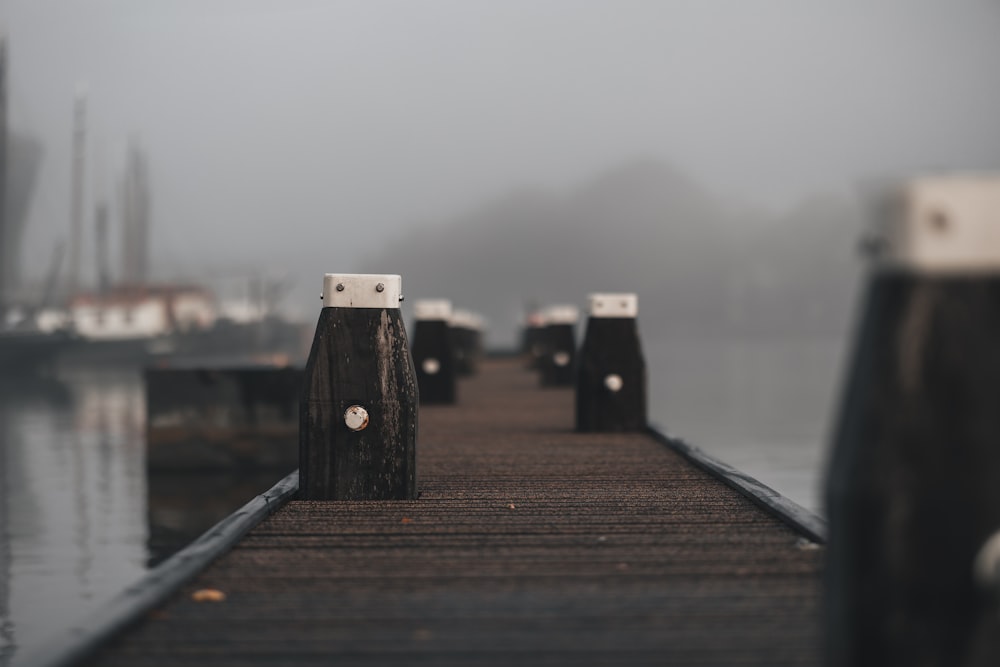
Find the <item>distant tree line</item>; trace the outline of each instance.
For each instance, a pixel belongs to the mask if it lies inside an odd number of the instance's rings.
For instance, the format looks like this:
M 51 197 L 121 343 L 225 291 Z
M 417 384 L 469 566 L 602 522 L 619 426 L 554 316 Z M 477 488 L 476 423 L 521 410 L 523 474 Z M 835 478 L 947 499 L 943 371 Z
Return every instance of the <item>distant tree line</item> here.
M 494 331 L 506 340 L 527 303 L 579 302 L 591 291 L 627 290 L 640 293 L 640 317 L 644 331 L 663 336 L 791 336 L 842 335 L 851 319 L 856 281 L 862 265 L 855 250 L 863 225 L 858 204 L 834 196 L 812 198 L 779 217 L 712 195 L 672 167 L 653 161 L 640 161 L 610 171 L 565 196 L 538 191 L 518 191 L 451 221 L 414 230 L 378 255 L 367 258 L 360 271 L 393 266 L 405 275 L 406 292 L 416 297 L 443 296 L 482 312 L 494 323 Z

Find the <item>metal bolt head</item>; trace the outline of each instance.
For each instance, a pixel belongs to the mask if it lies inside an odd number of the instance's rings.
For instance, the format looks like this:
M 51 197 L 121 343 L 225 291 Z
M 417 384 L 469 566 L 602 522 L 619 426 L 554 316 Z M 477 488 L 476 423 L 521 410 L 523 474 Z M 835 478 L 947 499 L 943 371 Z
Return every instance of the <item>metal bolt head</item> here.
M 617 374 L 610 374 L 605 377 L 604 382 L 606 388 L 613 393 L 620 391 L 624 383 L 622 377 Z
M 570 354 L 564 351 L 560 351 L 553 354 L 553 361 L 556 366 L 563 367 L 568 365 L 571 359 Z
M 422 369 L 426 375 L 434 375 L 439 372 L 440 368 L 440 362 L 435 358 L 426 358 L 422 363 Z
M 336 289 L 339 293 L 340 292 L 344 291 L 345 287 L 343 283 L 339 283 L 336 285 Z
M 384 283 L 378 283 L 375 288 L 377 292 L 381 293 L 382 292 L 383 292 L 385 288 Z
M 345 423 L 348 428 L 353 431 L 360 431 L 365 429 L 369 423 L 369 415 L 366 409 L 359 405 L 352 405 L 345 411 L 344 418 Z

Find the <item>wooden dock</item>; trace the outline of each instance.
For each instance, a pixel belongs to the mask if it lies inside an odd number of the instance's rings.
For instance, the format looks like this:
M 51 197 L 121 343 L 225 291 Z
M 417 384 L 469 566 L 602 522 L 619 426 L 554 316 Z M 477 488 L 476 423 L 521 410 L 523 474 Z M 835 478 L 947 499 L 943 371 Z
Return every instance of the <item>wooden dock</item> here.
M 809 665 L 821 662 L 819 621 L 821 545 L 773 513 L 723 481 L 693 464 L 682 452 L 650 434 L 583 434 L 573 432 L 573 391 L 539 388 L 537 379 L 516 359 L 485 360 L 477 376 L 460 384 L 459 405 L 421 408 L 418 447 L 418 501 L 308 502 L 292 500 L 251 530 L 235 547 L 85 661 L 94 665 L 564 665 Z M 224 592 L 224 602 L 194 601 L 192 594 L 202 588 Z

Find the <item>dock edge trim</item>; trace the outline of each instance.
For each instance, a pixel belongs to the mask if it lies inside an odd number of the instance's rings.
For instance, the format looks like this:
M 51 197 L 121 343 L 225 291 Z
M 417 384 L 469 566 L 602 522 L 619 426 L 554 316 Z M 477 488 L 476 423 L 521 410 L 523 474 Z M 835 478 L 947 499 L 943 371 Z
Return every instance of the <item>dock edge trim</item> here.
M 58 633 L 41 649 L 20 655 L 17 662 L 34 667 L 68 667 L 92 655 L 117 633 L 139 620 L 142 615 L 164 601 L 201 572 L 213 561 L 230 550 L 243 536 L 280 508 L 298 492 L 298 469 L 282 479 L 270 489 L 256 496 L 239 509 L 220 521 L 194 541 L 152 569 L 147 574 L 105 603 L 86 615 L 77 623 Z
M 756 505 L 812 541 L 819 544 L 826 544 L 828 532 L 827 521 L 754 478 L 710 455 L 699 448 L 679 439 L 664 434 L 653 424 L 648 429 L 648 435 L 677 453 L 697 467 L 709 473 L 750 500 Z

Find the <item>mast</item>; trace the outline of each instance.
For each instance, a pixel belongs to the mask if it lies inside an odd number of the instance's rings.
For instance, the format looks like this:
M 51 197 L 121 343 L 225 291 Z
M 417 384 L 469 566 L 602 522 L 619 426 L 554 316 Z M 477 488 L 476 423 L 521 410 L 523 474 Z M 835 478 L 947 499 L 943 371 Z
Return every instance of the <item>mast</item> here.
M 149 278 L 149 219 L 150 203 L 147 162 L 144 154 L 135 142 L 130 142 L 122 187 L 122 220 L 123 246 L 122 283 L 127 285 L 140 286 L 147 283 Z
M 8 277 L 11 272 L 13 253 L 10 236 L 8 232 L 7 207 L 7 161 L 8 157 L 7 144 L 8 129 L 7 124 L 7 78 L 7 45 L 5 36 L 0 35 L 0 328 L 3 328 L 6 317 L 9 294 Z
M 108 205 L 102 200 L 97 203 L 95 210 L 95 243 L 97 266 L 97 288 L 99 294 L 104 295 L 109 291 L 111 282 L 108 258 Z
M 70 297 L 81 288 L 80 282 L 83 208 L 83 188 L 85 161 L 86 121 L 86 93 L 82 85 L 78 90 L 74 104 L 74 110 L 72 158 L 72 185 L 70 215 L 70 231 L 69 262 L 67 278 L 67 292 Z

